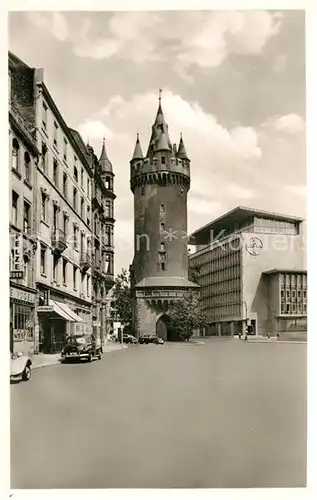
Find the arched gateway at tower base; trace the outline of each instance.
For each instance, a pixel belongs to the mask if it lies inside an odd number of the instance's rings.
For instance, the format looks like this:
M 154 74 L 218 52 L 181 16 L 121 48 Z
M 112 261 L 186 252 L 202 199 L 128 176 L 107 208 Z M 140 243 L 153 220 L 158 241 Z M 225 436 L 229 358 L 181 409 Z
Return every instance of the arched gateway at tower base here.
M 162 314 L 158 319 L 156 323 L 156 335 L 168 341 L 176 341 L 180 340 L 180 337 L 172 326 L 170 317 L 166 314 Z

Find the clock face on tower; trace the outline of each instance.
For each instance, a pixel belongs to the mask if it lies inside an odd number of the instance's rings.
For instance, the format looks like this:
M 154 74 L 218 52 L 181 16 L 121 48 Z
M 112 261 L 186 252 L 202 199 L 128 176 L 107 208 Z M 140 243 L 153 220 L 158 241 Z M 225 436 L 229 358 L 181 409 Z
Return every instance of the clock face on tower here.
M 250 255 L 256 256 L 260 254 L 263 248 L 263 243 L 261 239 L 257 237 L 250 237 L 246 242 L 246 249 Z

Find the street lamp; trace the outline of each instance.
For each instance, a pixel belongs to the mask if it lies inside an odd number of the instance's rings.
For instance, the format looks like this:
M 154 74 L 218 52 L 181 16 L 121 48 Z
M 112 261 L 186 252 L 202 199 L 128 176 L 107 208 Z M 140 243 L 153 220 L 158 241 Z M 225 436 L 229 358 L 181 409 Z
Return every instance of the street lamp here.
M 248 319 L 248 308 L 247 303 L 246 301 L 242 301 L 242 305 L 245 309 L 245 320 L 243 317 L 244 315 L 244 313 L 242 313 L 242 317 L 243 319 L 242 320 L 244 324 L 244 320 L 245 322 L 245 328 L 247 327 Z

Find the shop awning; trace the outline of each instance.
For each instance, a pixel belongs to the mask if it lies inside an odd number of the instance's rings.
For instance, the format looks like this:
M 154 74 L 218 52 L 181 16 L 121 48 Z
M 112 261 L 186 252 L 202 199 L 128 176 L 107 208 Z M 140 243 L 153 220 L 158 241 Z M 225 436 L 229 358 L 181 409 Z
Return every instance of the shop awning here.
M 80 323 L 85 323 L 85 321 L 78 315 L 73 311 L 64 303 L 62 303 L 54 301 L 59 307 L 61 309 L 72 319 L 69 320 L 75 322 Z
M 67 313 L 62 307 L 60 307 L 61 303 L 51 300 L 50 300 L 48 305 L 42 306 L 38 306 L 37 311 L 39 313 L 54 313 L 68 321 L 74 322 L 75 321 L 72 317 L 72 316 Z

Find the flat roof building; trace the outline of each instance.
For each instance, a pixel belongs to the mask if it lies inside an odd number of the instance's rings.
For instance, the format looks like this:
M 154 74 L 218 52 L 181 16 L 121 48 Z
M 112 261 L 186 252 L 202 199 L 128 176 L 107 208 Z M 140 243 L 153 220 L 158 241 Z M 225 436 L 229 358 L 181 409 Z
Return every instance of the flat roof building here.
M 189 256 L 190 271 L 196 275 L 197 282 L 201 287 L 201 300 L 208 315 L 209 323 L 204 335 L 232 335 L 244 332 L 247 324 L 252 327 L 253 333 L 257 335 L 296 335 L 300 332 L 305 336 L 307 329 L 307 280 L 305 234 L 304 220 L 301 218 L 239 206 L 192 233 L 189 244 L 195 246 L 195 251 Z

